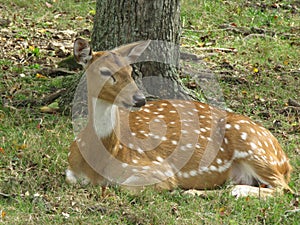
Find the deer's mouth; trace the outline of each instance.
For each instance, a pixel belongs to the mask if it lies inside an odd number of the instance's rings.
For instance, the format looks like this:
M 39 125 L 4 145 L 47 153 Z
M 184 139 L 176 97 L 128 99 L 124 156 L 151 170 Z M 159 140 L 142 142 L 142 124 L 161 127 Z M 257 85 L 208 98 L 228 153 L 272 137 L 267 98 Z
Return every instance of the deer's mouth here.
M 133 96 L 131 101 L 122 101 L 122 105 L 126 108 L 128 109 L 131 108 L 139 108 L 145 105 L 146 103 L 146 99 L 144 95 L 140 92 L 138 92 L 140 91 L 136 92 Z M 131 103 L 128 103 L 129 102 Z
M 127 104 L 127 103 L 123 101 L 122 104 L 126 109 L 129 109 L 133 107 L 133 104 Z
M 139 109 L 147 103 L 145 102 L 144 104 L 140 103 L 136 104 L 129 104 L 125 102 L 122 102 L 122 104 L 125 109 L 130 109 L 128 110 L 134 111 Z

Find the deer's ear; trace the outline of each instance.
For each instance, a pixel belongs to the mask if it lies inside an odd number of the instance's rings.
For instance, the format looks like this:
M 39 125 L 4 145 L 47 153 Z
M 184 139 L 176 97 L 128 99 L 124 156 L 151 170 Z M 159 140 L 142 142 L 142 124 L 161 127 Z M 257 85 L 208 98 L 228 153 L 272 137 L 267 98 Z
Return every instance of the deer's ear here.
M 151 41 L 152 40 L 147 40 L 149 41 L 142 41 L 136 42 L 126 45 L 120 47 L 112 51 L 118 52 L 117 53 L 126 58 L 129 63 L 133 63 L 136 62 L 137 58 L 142 54 L 149 45 Z
M 81 38 L 77 38 L 74 43 L 74 47 L 73 52 L 74 50 L 74 56 L 77 62 L 85 67 L 91 59 L 92 57 L 92 50 L 88 42 L 88 41 L 85 40 Z

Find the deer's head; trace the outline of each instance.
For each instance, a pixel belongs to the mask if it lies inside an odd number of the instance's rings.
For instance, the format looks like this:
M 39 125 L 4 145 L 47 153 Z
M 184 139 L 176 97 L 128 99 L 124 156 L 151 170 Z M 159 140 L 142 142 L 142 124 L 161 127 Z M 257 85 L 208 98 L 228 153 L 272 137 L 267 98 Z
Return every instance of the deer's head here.
M 93 53 L 89 44 L 85 39 L 77 38 L 74 44 L 74 55 L 77 62 L 85 67 L 88 86 L 89 96 L 93 98 L 97 98 L 118 106 L 126 108 L 143 106 L 146 102 L 145 97 L 138 88 L 131 75 L 132 71 L 130 64 L 135 62 L 137 58 L 141 55 L 148 46 L 150 41 L 135 42 L 128 45 L 122 46 L 120 48 L 110 51 L 97 52 Z

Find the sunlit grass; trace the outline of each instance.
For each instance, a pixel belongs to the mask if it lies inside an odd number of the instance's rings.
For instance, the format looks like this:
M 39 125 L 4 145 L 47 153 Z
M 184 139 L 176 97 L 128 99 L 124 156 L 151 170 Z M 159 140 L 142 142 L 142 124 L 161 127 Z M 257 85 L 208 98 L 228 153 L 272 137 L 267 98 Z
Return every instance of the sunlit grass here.
M 55 89 L 64 85 L 62 78 L 37 78 L 35 73 L 36 65 L 16 66 L 11 58 L 2 58 L 0 62 L 0 86 L 3 102 L 0 106 L 0 194 L 0 212 L 0 223 L 9 224 L 187 224 L 298 224 L 300 220 L 299 212 L 288 211 L 298 207 L 298 200 L 288 194 L 282 197 L 277 197 L 265 200 L 250 198 L 234 199 L 225 187 L 219 193 L 202 198 L 183 195 L 181 189 L 170 192 L 158 192 L 148 189 L 136 196 L 118 187 L 111 188 L 107 197 L 101 199 L 101 188 L 92 186 L 67 185 L 64 180 L 64 172 L 67 166 L 68 145 L 74 139 L 70 117 L 54 114 L 42 114 L 39 108 L 28 105 L 21 107 L 10 107 L 11 98 L 22 100 L 28 96 L 39 98 Z M 260 1 L 264 6 L 248 1 L 226 1 L 182 0 L 182 16 L 183 30 L 182 47 L 197 54 L 206 54 L 200 47 L 212 47 L 235 48 L 237 53 L 219 53 L 205 57 L 201 66 L 213 72 L 219 80 L 227 106 L 236 112 L 247 115 L 272 130 L 289 156 L 294 169 L 291 180 L 290 186 L 298 192 L 300 186 L 299 131 L 299 115 L 278 113 L 286 106 L 289 97 L 300 102 L 299 49 L 299 27 L 299 14 L 287 7 L 292 1 L 281 1 L 282 7 L 276 8 L 272 7 L 273 1 Z M 14 33 L 22 41 L 26 40 L 31 44 L 37 32 L 50 32 L 45 36 L 41 35 L 44 41 L 51 36 L 50 29 L 89 29 L 93 26 L 90 15 L 95 6 L 95 1 L 46 1 L 53 6 L 48 8 L 45 1 L 35 1 L 20 0 L 11 2 L 0 0 L 2 17 L 11 20 Z M 230 23 L 234 28 L 245 27 L 250 30 L 254 27 L 266 30 L 266 36 L 248 36 L 254 32 L 247 34 L 223 28 Z M 23 54 L 25 50 L 15 49 L 14 55 Z M 186 77 L 184 82 L 192 82 L 192 77 Z M 198 96 L 202 98 L 204 94 L 199 91 Z M 26 77 L 21 77 L 19 73 L 24 73 Z

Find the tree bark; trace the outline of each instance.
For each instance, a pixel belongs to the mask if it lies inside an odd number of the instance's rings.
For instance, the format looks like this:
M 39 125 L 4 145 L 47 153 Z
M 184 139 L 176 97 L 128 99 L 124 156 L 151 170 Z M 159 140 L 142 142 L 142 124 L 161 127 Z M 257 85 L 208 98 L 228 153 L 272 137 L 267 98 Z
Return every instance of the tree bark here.
M 158 62 L 142 62 L 134 65 L 134 71 L 133 76 L 140 88 L 150 96 L 162 98 L 188 98 L 183 90 L 182 86 L 179 82 L 178 76 L 179 54 L 180 30 L 180 0 L 97 0 L 96 11 L 94 22 L 94 27 L 92 35 L 92 46 L 95 51 L 111 49 L 124 44 L 142 40 L 159 40 L 161 44 L 155 50 L 157 53 Z M 162 54 L 169 59 L 161 59 L 162 52 L 167 54 Z M 170 49 L 170 43 L 173 47 Z

